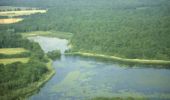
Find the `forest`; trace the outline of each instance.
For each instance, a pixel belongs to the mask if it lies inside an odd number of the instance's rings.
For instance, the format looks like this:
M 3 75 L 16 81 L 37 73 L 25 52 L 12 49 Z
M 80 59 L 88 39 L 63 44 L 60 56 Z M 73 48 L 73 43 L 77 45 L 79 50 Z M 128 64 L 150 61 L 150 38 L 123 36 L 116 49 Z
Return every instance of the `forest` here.
M 161 60 L 170 61 L 170 0 L 0 0 L 0 12 L 7 11 L 12 11 L 13 9 L 16 11 L 24 9 L 27 10 L 37 9 L 41 10 L 45 10 L 45 13 L 30 14 L 29 16 L 24 15 L 20 16 L 0 16 L 0 19 L 7 18 L 20 18 L 24 20 L 15 22 L 17 23 L 4 24 L 0 24 L 0 49 L 16 49 L 20 48 L 26 51 L 13 54 L 0 53 L 0 62 L 0 99 L 5 100 L 12 100 L 23 99 L 27 91 L 26 87 L 32 86 L 33 88 L 37 87 L 31 84 L 35 83 L 39 84 L 39 82 L 45 74 L 49 74 L 48 63 L 50 62 L 49 57 L 53 60 L 60 58 L 61 54 L 58 50 L 49 52 L 46 55 L 39 44 L 26 39 L 31 33 L 36 36 L 39 35 L 55 37 L 68 39 L 70 48 L 67 52 L 71 53 L 82 52 L 88 54 L 95 54 L 118 57 L 128 59 Z M 84 78 L 86 78 L 85 74 L 78 71 L 67 73 L 68 75 L 64 80 L 65 83 L 61 89 L 70 82 L 74 83 L 78 76 L 84 74 Z M 74 64 L 73 67 L 83 63 L 81 67 L 87 65 L 91 66 L 91 63 L 87 63 L 79 60 L 78 64 Z M 7 63 L 4 61 L 11 61 L 8 59 L 17 59 L 17 62 Z M 67 62 L 59 63 L 60 71 Z M 162 86 L 157 88 L 164 90 L 162 84 L 163 84 L 169 88 L 167 84 L 157 82 Z M 93 100 L 108 100 L 105 97 L 97 98 Z M 82 88 L 79 89 L 83 94 L 89 93 Z M 115 73 L 108 74 L 112 77 L 104 80 L 111 80 Z M 90 78 L 82 80 L 88 82 L 91 77 L 90 73 L 87 73 Z M 170 75 L 168 73 L 161 73 L 160 75 Z M 3 6 L 9 8 L 8 10 L 4 10 Z M 153 84 L 160 80 L 155 79 Z M 107 74 L 107 72 L 99 74 L 103 75 Z M 118 98 L 110 98 L 109 100 L 113 100 Z M 124 72 L 123 75 L 128 76 Z M 96 83 L 96 86 L 101 84 Z M 158 75 L 157 73 L 152 75 Z M 122 91 L 126 93 L 126 90 Z M 169 81 L 168 79 L 165 83 Z
M 44 57 L 44 53 L 40 47 L 39 44 L 32 42 L 29 41 L 29 40 L 22 38 L 23 37 L 19 34 L 8 31 L 1 31 L 0 34 L 1 34 L 0 41 L 0 49 L 3 48 L 16 48 L 21 47 L 19 48 L 24 48 L 30 52 L 24 52 L 20 54 L 9 55 L 5 54 L 0 54 L 0 59 L 9 58 L 15 58 L 30 57 L 30 60 L 26 63 L 17 62 L 13 63 L 5 64 L 0 64 L 0 98 L 3 100 L 11 100 L 18 99 L 19 96 L 22 97 L 21 95 L 28 91 L 26 90 L 26 88 L 24 92 L 24 88 L 30 85 L 35 82 L 39 81 L 42 77 L 42 75 L 43 75 L 48 72 L 48 68 L 46 67 L 46 63 L 49 60 Z M 22 89 L 22 93 L 21 92 Z
M 28 1 L 26 2 L 21 0 L 20 2 L 13 0 L 10 1 L 2 0 L 0 4 L 15 6 L 36 7 L 40 7 L 48 10 L 47 14 L 37 14 L 29 16 L 23 21 L 15 24 L 7 25 L 0 25 L 0 30 L 12 29 L 16 32 L 46 31 L 54 31 L 69 32 L 74 34 L 71 40 L 70 44 L 72 44 L 72 51 L 79 51 L 103 54 L 122 57 L 125 58 L 132 58 L 151 59 L 170 60 L 170 27 L 170 15 L 169 13 L 170 9 L 170 5 L 169 0 L 132 0 L 128 1 L 120 0 L 110 0 L 108 3 L 107 0 L 51 0 L 47 1 L 43 0 L 44 3 L 41 3 L 40 0 Z

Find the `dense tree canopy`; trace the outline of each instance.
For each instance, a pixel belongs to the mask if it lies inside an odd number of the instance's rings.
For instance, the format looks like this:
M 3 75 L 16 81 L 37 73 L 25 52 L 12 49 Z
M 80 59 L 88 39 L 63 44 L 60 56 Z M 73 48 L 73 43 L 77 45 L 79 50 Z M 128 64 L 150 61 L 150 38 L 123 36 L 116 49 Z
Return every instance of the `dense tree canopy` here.
M 0 54 L 0 58 L 21 57 L 30 56 L 31 59 L 28 63 L 24 64 L 16 62 L 16 63 L 6 65 L 0 64 L 0 97 L 6 98 L 9 100 L 16 99 L 11 92 L 29 85 L 30 84 L 39 80 L 42 75 L 48 71 L 45 64 L 46 60 L 43 52 L 38 44 L 38 43 L 31 42 L 23 38 L 19 33 L 23 32 L 38 31 L 57 31 L 68 32 L 73 33 L 70 43 L 73 47 L 71 51 L 77 51 L 97 53 L 116 56 L 127 58 L 161 59 L 166 60 L 170 60 L 170 0 L 0 0 L 0 6 L 12 6 L 35 7 L 43 9 L 48 9 L 47 14 L 35 14 L 28 16 L 21 16 L 25 19 L 23 21 L 13 24 L 4 25 L 0 24 L 0 48 L 8 48 L 21 47 L 26 49 L 30 51 L 30 54 L 17 55 L 9 56 Z M 1 16 L 0 18 L 7 18 L 7 16 Z M 54 56 L 52 52 L 48 55 Z
M 13 29 L 17 32 L 21 32 L 38 31 L 40 30 L 45 31 L 52 30 L 59 31 L 75 33 L 70 43 L 73 45 L 73 50 L 76 51 L 92 52 L 118 56 L 122 57 L 131 58 L 136 58 L 159 59 L 170 59 L 170 25 L 170 1 L 168 0 L 108 0 L 47 0 L 28 0 L 30 1 L 21 0 L 18 3 L 17 0 L 5 1 L 7 0 L 2 0 L 0 4 L 18 6 L 38 7 L 48 9 L 48 12 L 45 14 L 37 14 L 29 16 L 22 22 L 10 25 L 1 25 L 0 28 L 3 29 Z
M 19 97 L 15 97 L 17 93 L 15 95 L 12 93 L 18 89 L 24 88 L 25 87 L 32 83 L 37 81 L 41 78 L 43 74 L 44 74 L 49 71 L 48 70 L 46 66 L 46 60 L 44 57 L 44 53 L 40 47 L 39 44 L 32 42 L 31 42 L 26 39 L 22 38 L 20 34 L 15 33 L 7 31 L 2 31 L 4 32 L 0 32 L 1 37 L 0 38 L 0 48 L 13 48 L 18 47 L 27 49 L 29 52 L 22 53 L 20 54 L 10 55 L 0 54 L 0 59 L 7 58 L 27 57 L 31 57 L 30 58 L 29 62 L 25 64 L 23 63 L 18 62 L 5 65 L 1 64 L 0 65 L 0 98 L 3 100 L 14 100 L 18 98 Z

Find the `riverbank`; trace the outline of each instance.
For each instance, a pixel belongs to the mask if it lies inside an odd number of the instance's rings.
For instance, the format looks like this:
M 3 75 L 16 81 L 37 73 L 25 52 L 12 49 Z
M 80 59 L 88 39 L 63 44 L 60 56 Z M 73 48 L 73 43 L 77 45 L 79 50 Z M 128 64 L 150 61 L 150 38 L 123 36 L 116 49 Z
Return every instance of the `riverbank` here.
M 47 69 L 48 67 L 48 72 L 44 74 L 40 80 L 31 84 L 30 84 L 24 88 L 19 89 L 12 91 L 11 90 L 10 96 L 11 94 L 13 99 L 25 100 L 25 98 L 31 95 L 38 90 L 39 90 L 39 88 L 43 86 L 50 78 L 51 80 L 51 78 L 55 73 L 55 71 L 52 67 L 52 61 L 50 58 L 48 63 L 46 63 Z M 7 100 L 7 98 L 2 99 L 5 100 Z
M 42 77 L 39 81 L 34 83 L 28 87 L 28 90 L 25 94 L 24 98 L 30 96 L 31 95 L 44 85 L 48 80 L 50 80 L 55 73 L 55 71 L 52 66 L 52 60 L 48 58 L 49 61 L 46 65 L 49 71 L 44 75 Z
M 69 53 L 64 53 L 67 55 L 78 55 L 82 56 L 95 57 L 99 58 L 110 59 L 116 61 L 127 63 L 132 64 L 139 64 L 154 65 L 161 65 L 165 66 L 170 65 L 170 61 L 162 60 L 155 60 L 141 59 L 131 59 L 118 57 L 114 56 L 110 56 L 101 54 L 88 53 L 82 52 L 71 52 Z

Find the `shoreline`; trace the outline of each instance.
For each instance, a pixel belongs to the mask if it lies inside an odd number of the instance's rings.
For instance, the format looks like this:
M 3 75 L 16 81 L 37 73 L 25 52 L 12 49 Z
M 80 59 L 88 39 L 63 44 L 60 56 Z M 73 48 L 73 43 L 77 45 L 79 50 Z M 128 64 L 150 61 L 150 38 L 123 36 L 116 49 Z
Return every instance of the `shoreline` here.
M 55 31 L 34 31 L 30 32 L 24 32 L 20 34 L 25 38 L 39 36 L 52 37 L 60 38 L 61 39 L 65 39 L 69 40 L 72 36 L 72 33 L 65 32 Z
M 55 71 L 53 67 L 52 66 L 53 61 L 52 60 L 48 58 L 49 60 L 50 61 L 46 64 L 48 69 L 49 69 L 49 73 L 48 71 L 45 75 L 44 74 L 40 80 L 32 84 L 32 86 L 26 88 L 28 88 L 33 89 L 31 90 L 26 93 L 25 94 L 24 98 L 27 98 L 35 93 L 36 93 L 36 91 L 40 89 L 43 85 L 51 79 L 55 73 Z
M 49 71 L 43 75 L 41 79 L 38 81 L 31 84 L 27 84 L 29 85 L 25 87 L 11 92 L 10 94 L 13 94 L 13 98 L 21 100 L 24 100 L 38 91 L 44 84 L 50 80 L 55 73 L 55 71 L 53 67 L 52 66 L 52 60 L 48 58 L 49 60 L 50 61 L 46 63 L 46 65 Z
M 170 61 L 162 60 L 155 60 L 141 59 L 135 59 L 123 58 L 114 56 L 110 56 L 101 54 L 88 53 L 84 52 L 72 52 L 68 53 L 64 53 L 67 55 L 77 55 L 91 57 L 95 57 L 107 59 L 112 59 L 110 60 L 117 61 L 127 63 L 139 64 L 154 65 L 162 65 L 167 66 L 165 65 L 170 65 Z

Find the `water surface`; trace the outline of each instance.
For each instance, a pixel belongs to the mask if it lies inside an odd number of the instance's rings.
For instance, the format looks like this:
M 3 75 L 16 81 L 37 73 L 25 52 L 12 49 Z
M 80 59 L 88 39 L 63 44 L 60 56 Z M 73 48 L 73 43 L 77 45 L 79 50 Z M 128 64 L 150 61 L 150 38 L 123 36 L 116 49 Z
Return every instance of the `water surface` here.
M 117 64 L 113 62 L 107 61 L 103 61 L 95 59 L 76 56 L 66 56 L 62 55 L 62 58 L 53 62 L 53 66 L 56 70 L 56 74 L 42 87 L 38 93 L 30 97 L 29 100 L 86 100 L 90 98 L 97 97 L 130 97 L 149 98 L 154 100 L 157 99 L 170 99 L 170 69 L 163 69 L 147 68 L 146 66 L 134 67 L 129 67 Z M 60 49 L 62 53 L 67 49 L 68 49 L 67 45 L 68 41 L 66 40 L 55 38 L 42 37 L 33 37 L 32 39 L 39 43 L 45 52 L 47 52 L 56 49 Z
M 64 51 L 68 49 L 67 43 L 68 45 L 68 40 L 64 39 L 55 38 L 51 38 L 42 36 L 37 36 L 35 37 L 29 37 L 29 39 L 39 43 L 41 47 L 44 51 L 45 52 L 47 53 L 49 51 L 56 50 L 56 49 L 61 51 L 62 55 L 64 52 Z

